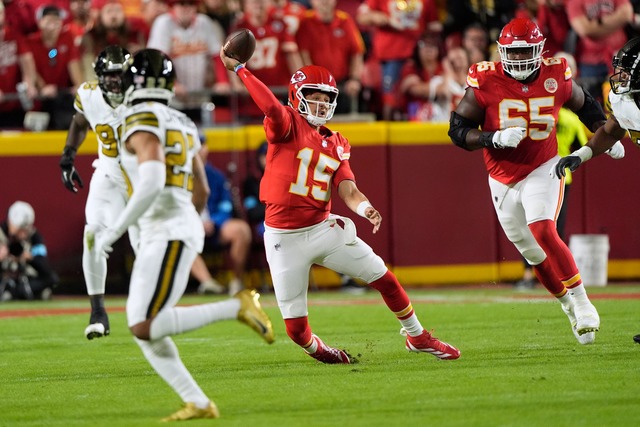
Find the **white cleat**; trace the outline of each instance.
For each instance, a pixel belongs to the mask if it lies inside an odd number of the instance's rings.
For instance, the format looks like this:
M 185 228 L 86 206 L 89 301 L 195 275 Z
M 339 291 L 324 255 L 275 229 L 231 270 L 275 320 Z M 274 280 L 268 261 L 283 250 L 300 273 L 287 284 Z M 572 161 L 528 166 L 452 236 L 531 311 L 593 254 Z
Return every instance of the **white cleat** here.
M 577 304 L 574 305 L 574 312 L 576 319 L 576 329 L 578 334 L 582 336 L 587 333 L 599 331 L 600 319 L 596 308 L 589 302 L 585 303 Z
M 87 339 L 91 340 L 95 338 L 99 338 L 109 334 L 109 332 L 102 323 L 95 323 L 88 325 L 85 329 L 85 335 Z
M 561 307 L 570 320 L 572 331 L 574 335 L 578 342 L 582 345 L 587 345 L 592 344 L 595 340 L 595 332 L 586 332 L 581 335 L 578 333 L 577 326 L 576 318 L 573 307 L 566 308 L 563 304 Z

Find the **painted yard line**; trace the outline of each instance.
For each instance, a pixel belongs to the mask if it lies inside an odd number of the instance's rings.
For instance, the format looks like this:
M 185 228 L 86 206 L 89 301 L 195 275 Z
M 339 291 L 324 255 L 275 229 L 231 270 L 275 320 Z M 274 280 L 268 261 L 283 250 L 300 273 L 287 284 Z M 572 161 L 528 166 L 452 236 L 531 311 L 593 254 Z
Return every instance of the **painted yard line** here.
M 534 303 L 553 302 L 552 298 L 547 295 L 534 296 L 528 295 L 508 295 L 492 297 L 488 296 L 477 297 L 458 295 L 432 295 L 425 297 L 412 297 L 412 304 L 438 304 L 449 303 L 453 304 L 474 303 Z M 78 307 L 62 308 L 26 309 L 0 310 L 0 319 L 29 317 L 86 314 L 90 314 L 90 309 Z M 378 298 L 362 298 L 345 300 L 327 299 L 313 299 L 309 301 L 309 306 L 337 306 L 360 305 L 379 305 L 383 302 Z M 605 293 L 590 295 L 590 299 L 595 300 L 640 299 L 640 293 Z M 124 301 L 122 306 L 108 306 L 108 312 L 125 312 Z M 265 307 L 276 307 L 275 302 L 260 302 Z

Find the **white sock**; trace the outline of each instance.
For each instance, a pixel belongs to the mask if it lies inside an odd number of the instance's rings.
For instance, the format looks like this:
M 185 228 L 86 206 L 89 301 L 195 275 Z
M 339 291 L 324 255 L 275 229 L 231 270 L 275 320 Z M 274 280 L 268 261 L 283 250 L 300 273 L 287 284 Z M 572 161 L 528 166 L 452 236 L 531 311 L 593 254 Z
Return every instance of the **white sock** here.
M 573 297 L 572 296 L 570 292 L 565 293 L 562 297 L 556 299 L 561 303 L 563 307 L 567 308 L 571 308 L 574 303 Z
M 181 398 L 185 402 L 192 402 L 199 408 L 206 408 L 209 404 L 209 399 L 195 381 L 184 365 L 179 356 L 178 350 L 173 341 L 168 337 L 157 340 L 147 341 L 133 337 L 140 347 L 144 355 L 154 369 Z
M 568 289 L 568 293 L 570 293 L 574 299 L 577 304 L 585 304 L 590 303 L 585 289 L 583 284 L 578 285 L 578 286 Z
M 97 260 L 87 248 L 84 248 L 82 258 L 83 273 L 86 285 L 88 295 L 105 294 L 105 284 L 107 272 L 107 261 L 105 257 L 100 256 Z
M 197 305 L 186 307 L 175 307 L 161 311 L 153 320 L 150 327 L 150 336 L 151 340 L 156 340 L 163 337 L 170 336 L 194 330 L 214 322 L 225 320 L 236 320 L 240 309 L 240 301 L 234 297 L 224 301 L 213 303 Z
M 303 350 L 309 354 L 313 354 L 319 349 L 319 345 L 318 341 L 315 336 L 312 336 L 312 342 L 310 346 L 306 348 Z
M 424 329 L 414 312 L 408 319 L 399 320 L 403 327 L 406 331 L 408 335 L 413 337 L 421 335 Z

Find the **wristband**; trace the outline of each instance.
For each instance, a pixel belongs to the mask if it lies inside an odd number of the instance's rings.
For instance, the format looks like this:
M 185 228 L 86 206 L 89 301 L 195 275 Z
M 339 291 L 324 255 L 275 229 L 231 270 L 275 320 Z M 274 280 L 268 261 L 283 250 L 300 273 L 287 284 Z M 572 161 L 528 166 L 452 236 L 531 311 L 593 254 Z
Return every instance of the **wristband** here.
M 364 200 L 366 201 L 362 201 L 358 206 L 357 205 L 356 212 L 358 215 L 366 218 L 365 212 L 367 208 L 372 207 L 372 206 L 368 200 Z
M 69 146 L 65 146 L 63 150 L 63 155 L 72 158 L 70 159 L 74 159 L 76 154 L 77 150 L 75 147 Z
M 494 143 L 493 142 L 493 138 L 496 133 L 495 131 L 491 132 L 482 132 L 480 136 L 479 143 L 485 147 L 496 148 Z
M 239 70 L 245 67 L 246 66 L 242 63 L 237 64 L 234 68 L 234 73 L 236 73 L 237 74 Z
M 593 153 L 591 148 L 590 147 L 585 145 L 579 149 L 570 154 L 576 156 L 578 156 L 581 160 L 582 163 L 586 162 L 587 160 L 591 159 Z

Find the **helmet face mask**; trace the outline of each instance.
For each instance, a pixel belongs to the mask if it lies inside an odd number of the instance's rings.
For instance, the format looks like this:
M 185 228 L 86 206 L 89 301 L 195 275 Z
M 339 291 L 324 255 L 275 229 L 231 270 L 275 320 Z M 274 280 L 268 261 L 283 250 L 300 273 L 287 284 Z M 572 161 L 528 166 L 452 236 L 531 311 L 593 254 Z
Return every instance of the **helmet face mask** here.
M 123 74 L 124 100 L 125 104 L 130 105 L 141 100 L 149 100 L 161 102 L 167 104 L 173 99 L 174 95 L 173 89 L 175 80 L 175 71 L 171 59 L 165 54 L 158 50 L 152 49 L 142 49 L 135 54 L 125 65 L 125 70 Z
M 498 49 L 504 71 L 517 80 L 525 80 L 537 71 L 541 65 L 545 39 L 536 24 L 529 20 L 524 18 L 516 18 L 509 22 L 501 31 L 498 41 Z
M 303 115 L 310 124 L 314 126 L 322 126 L 332 118 L 337 104 L 337 97 L 339 93 L 334 79 L 330 72 L 323 67 L 311 65 L 300 68 L 292 77 L 289 86 L 289 105 Z
M 640 59 L 640 38 L 636 37 L 628 41 L 618 52 L 614 57 L 612 62 L 615 72 L 609 79 L 612 91 L 616 94 L 635 93 L 640 92 L 640 71 L 639 67 Z
M 111 107 L 115 108 L 123 102 L 124 98 L 122 79 L 124 64 L 128 61 L 131 56 L 127 50 L 115 45 L 109 45 L 98 56 L 93 64 L 94 70 L 98 78 L 98 84 L 105 100 Z

